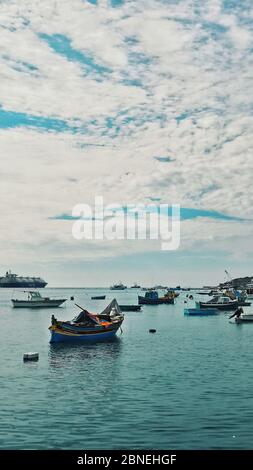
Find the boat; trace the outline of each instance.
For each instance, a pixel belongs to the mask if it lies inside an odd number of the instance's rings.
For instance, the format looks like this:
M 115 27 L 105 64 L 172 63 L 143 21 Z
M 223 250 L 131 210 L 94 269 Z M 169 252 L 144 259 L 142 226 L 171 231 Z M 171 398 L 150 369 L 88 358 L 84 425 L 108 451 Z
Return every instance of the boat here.
M 67 299 L 57 299 L 46 297 L 42 297 L 40 293 L 37 291 L 23 291 L 28 294 L 27 295 L 27 299 L 26 300 L 16 299 L 11 299 L 14 308 L 47 308 L 52 307 L 50 308 L 58 307 L 64 303 Z
M 133 284 L 135 285 L 131 286 L 131 289 L 139 289 L 142 287 L 136 283 Z
M 238 306 L 238 301 L 237 299 L 233 300 L 231 299 L 227 296 L 217 296 L 207 302 L 201 302 L 203 301 L 196 302 L 196 307 L 199 308 L 211 308 L 211 307 L 226 311 L 236 309 Z
M 105 300 L 106 296 L 107 295 L 102 295 L 100 296 L 92 296 L 91 299 L 94 300 Z
M 127 285 L 126 287 L 121 281 L 117 284 L 115 284 L 109 288 L 111 289 L 109 290 L 123 290 L 127 289 Z
M 246 285 L 246 290 L 247 296 L 249 299 L 253 299 L 253 282 L 251 281 L 252 282 Z
M 235 318 L 235 323 L 239 324 L 242 323 L 248 323 L 253 322 L 253 314 L 241 314 L 240 316 Z
M 123 321 L 124 317 L 115 298 L 100 314 L 93 314 L 84 309 L 76 304 L 82 311 L 71 321 L 58 321 L 52 314 L 52 323 L 49 329 L 51 333 L 51 343 L 70 342 L 101 341 L 111 339 L 115 336 Z
M 196 293 L 196 294 L 201 295 L 209 295 L 207 296 L 212 295 L 210 291 L 206 292 L 208 291 L 199 291 L 197 292 Z
M 138 301 L 139 305 L 147 304 L 148 305 L 168 304 L 174 304 L 174 302 L 175 296 L 170 292 L 159 298 L 158 293 L 158 292 L 153 290 L 145 293 L 145 296 L 138 296 Z
M 218 289 L 213 289 L 209 292 L 209 296 L 218 296 L 223 294 L 222 290 Z
M 238 299 L 238 305 L 241 306 L 251 306 L 251 302 L 249 301 L 243 301 Z
M 122 312 L 123 311 L 140 311 L 141 309 L 141 305 L 128 305 L 124 304 L 126 305 L 119 305 L 119 306 Z
M 184 314 L 190 316 L 204 316 L 217 315 L 219 312 L 219 310 L 215 308 L 185 308 L 184 310 Z
M 12 271 L 7 271 L 5 275 L 0 277 L 0 288 L 44 288 L 47 284 L 47 282 L 42 279 L 43 278 L 37 277 L 28 277 L 18 276 L 17 274 L 10 272 Z
M 251 304 L 251 302 L 247 300 L 248 298 L 246 291 L 236 290 L 232 288 L 225 291 L 224 295 L 228 296 L 231 300 L 237 299 L 238 303 L 238 306 L 250 306 Z

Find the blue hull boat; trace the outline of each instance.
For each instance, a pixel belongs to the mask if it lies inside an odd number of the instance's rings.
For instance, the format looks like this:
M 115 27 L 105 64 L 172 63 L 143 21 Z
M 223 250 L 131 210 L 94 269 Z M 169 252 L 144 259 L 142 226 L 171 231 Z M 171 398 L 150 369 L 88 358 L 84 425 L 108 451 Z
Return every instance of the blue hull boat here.
M 107 340 L 113 338 L 116 334 L 124 319 L 124 316 L 121 311 L 115 298 L 100 314 L 92 314 L 83 308 L 78 306 L 81 310 L 80 314 L 71 321 L 59 321 L 52 315 L 52 323 L 49 329 L 51 332 L 51 343 L 68 342 L 76 342 L 99 341 Z
M 83 342 L 102 341 L 112 339 L 116 334 L 118 328 L 110 331 L 92 332 L 90 332 L 82 334 L 78 334 L 63 330 L 55 328 L 54 330 L 51 330 L 51 338 L 50 343 L 56 343 L 63 342 L 67 343 L 80 342 L 85 343 Z
M 207 308 L 203 309 L 199 308 L 188 308 L 184 309 L 184 314 L 190 316 L 205 316 L 216 315 L 219 313 L 218 309 L 212 308 Z

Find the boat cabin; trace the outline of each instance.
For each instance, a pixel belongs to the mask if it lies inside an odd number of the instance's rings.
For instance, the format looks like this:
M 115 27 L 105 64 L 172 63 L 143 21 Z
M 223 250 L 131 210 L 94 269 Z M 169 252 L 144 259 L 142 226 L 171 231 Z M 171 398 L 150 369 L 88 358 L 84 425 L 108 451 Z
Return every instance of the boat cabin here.
M 225 296 L 218 296 L 214 298 L 213 298 L 211 302 L 213 303 L 226 304 L 233 302 L 235 301 L 230 298 L 231 297 Z
M 157 291 L 154 291 L 152 290 L 145 293 L 145 299 L 152 300 L 156 300 L 158 299 L 158 295 Z

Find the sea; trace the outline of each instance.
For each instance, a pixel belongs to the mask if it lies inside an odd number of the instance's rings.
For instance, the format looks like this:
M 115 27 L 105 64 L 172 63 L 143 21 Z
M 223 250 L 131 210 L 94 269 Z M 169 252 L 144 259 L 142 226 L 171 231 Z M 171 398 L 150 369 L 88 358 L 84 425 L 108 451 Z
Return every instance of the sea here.
M 108 342 L 85 344 L 49 344 L 50 334 L 49 329 L 52 313 L 60 320 L 70 320 L 80 312 L 75 303 L 93 312 L 100 312 L 115 297 L 119 303 L 137 304 L 138 289 L 130 289 L 123 291 L 112 291 L 108 289 L 68 288 L 47 288 L 40 290 L 44 295 L 67 298 L 65 307 L 53 309 L 13 309 L 10 299 L 20 297 L 20 293 L 11 289 L 0 289 L 0 414 L 1 418 L 0 435 L 0 449 L 174 449 L 252 449 L 253 438 L 253 324 L 236 325 L 229 317 L 230 312 L 204 318 L 184 316 L 184 308 L 192 305 L 201 297 L 194 293 L 194 301 L 187 301 L 187 292 L 181 292 L 174 305 L 144 306 L 140 312 L 126 312 L 122 328 L 115 339 Z M 34 350 L 39 353 L 39 362 L 23 362 L 23 353 Z M 91 296 L 106 294 L 106 300 L 91 300 Z M 155 329 L 156 333 L 150 334 L 149 329 Z

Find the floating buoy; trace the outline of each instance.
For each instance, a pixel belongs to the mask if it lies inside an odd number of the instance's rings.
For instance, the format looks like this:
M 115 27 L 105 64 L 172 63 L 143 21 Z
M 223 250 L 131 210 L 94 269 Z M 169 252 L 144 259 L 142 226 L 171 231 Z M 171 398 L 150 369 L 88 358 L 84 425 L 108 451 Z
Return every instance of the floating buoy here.
M 70 300 L 74 300 L 74 296 L 72 296 L 71 295 Z
M 149 332 L 152 333 L 156 333 L 156 329 L 149 329 Z
M 39 353 L 37 352 L 28 352 L 23 355 L 23 361 L 38 361 L 39 359 Z

